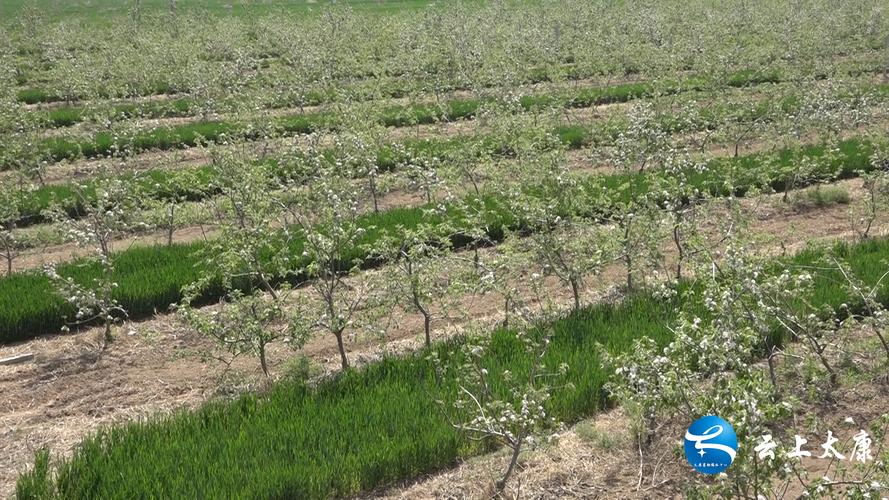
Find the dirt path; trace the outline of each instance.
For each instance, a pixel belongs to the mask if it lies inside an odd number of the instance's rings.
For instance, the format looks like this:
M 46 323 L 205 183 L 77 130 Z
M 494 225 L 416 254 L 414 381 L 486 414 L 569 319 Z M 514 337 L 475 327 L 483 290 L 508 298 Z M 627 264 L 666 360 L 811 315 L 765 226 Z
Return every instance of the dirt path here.
M 103 354 L 98 354 L 98 331 L 94 329 L 67 335 L 46 336 L 16 345 L 0 347 L 0 357 L 26 352 L 36 352 L 35 362 L 0 368 L 0 391 L 7 396 L 0 409 L 0 496 L 11 493 L 17 473 L 29 465 L 37 448 L 48 445 L 55 453 L 67 453 L 83 434 L 107 424 L 132 420 L 185 407 L 192 407 L 212 398 L 234 394 L 257 387 L 260 379 L 257 361 L 245 358 L 238 359 L 227 368 L 212 357 L 221 355 L 210 342 L 185 328 L 171 316 L 159 316 L 148 321 L 126 324 L 116 330 L 116 339 Z M 803 246 L 807 241 L 831 238 L 849 238 L 846 205 L 800 211 L 767 203 L 757 212 L 757 232 L 780 239 L 770 244 L 791 250 Z M 403 352 L 421 346 L 422 324 L 418 315 L 392 311 L 395 325 L 384 342 L 375 338 L 356 338 L 348 344 L 350 360 L 358 365 L 378 359 L 383 352 Z M 462 304 L 469 316 L 450 320 L 436 319 L 434 337 L 438 339 L 458 332 L 470 322 L 486 324 L 500 321 L 500 298 L 490 295 L 463 297 Z M 338 364 L 336 345 L 332 338 L 316 337 L 301 351 L 326 371 L 337 370 Z M 585 302 L 595 301 L 623 280 L 624 271 L 620 265 L 611 265 L 597 277 L 587 280 L 584 295 Z M 270 354 L 271 370 L 277 376 L 283 376 L 294 353 L 280 345 L 273 345 Z M 562 304 L 570 304 L 570 293 L 566 287 L 551 281 L 547 285 L 551 298 Z M 883 214 L 877 229 L 884 233 L 889 229 L 889 214 Z M 855 180 L 847 185 L 856 198 Z M 669 254 L 669 244 L 663 249 Z

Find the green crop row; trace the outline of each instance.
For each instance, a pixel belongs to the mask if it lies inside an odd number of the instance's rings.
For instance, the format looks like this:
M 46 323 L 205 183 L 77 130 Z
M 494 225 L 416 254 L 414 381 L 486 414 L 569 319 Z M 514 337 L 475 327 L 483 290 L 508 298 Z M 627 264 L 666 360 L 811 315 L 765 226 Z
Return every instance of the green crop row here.
M 124 179 L 138 186 L 147 197 L 155 199 L 184 199 L 190 201 L 197 201 L 214 194 L 215 190 L 208 188 L 212 180 L 211 167 L 204 166 L 190 169 L 190 179 L 180 170 L 173 172 L 162 169 L 153 169 L 143 173 L 125 175 Z M 16 222 L 19 227 L 46 222 L 45 211 L 55 204 L 60 206 L 70 215 L 76 217 L 83 212 L 80 196 L 75 193 L 79 189 L 69 184 L 54 184 L 41 187 L 23 194 L 18 201 L 19 218 Z M 458 137 L 449 139 L 406 139 L 400 145 L 410 154 L 423 157 L 442 156 L 458 148 L 471 138 Z M 595 134 L 582 126 L 559 127 L 556 133 L 568 147 L 579 148 L 589 143 Z M 386 146 L 377 153 L 377 165 L 381 171 L 393 171 L 399 162 L 403 159 L 394 147 Z M 484 149 L 496 155 L 509 155 L 508 147 L 495 141 L 493 137 L 479 137 Z M 85 200 L 93 200 L 95 181 L 89 180 L 79 184 L 87 187 L 83 192 Z M 271 160 L 278 165 L 282 177 L 290 176 L 289 160 Z M 307 120 L 294 120 L 287 127 L 309 130 L 313 125 Z M 196 144 L 198 136 L 206 138 L 205 130 L 189 132 L 189 141 Z M 332 160 L 334 152 L 328 149 L 326 156 Z M 112 139 L 108 138 L 103 144 L 112 144 Z M 158 135 L 152 140 L 160 140 Z
M 386 126 L 399 126 L 417 123 L 431 123 L 435 120 L 452 120 L 471 116 L 478 104 L 478 99 L 457 100 L 444 103 L 444 112 L 436 106 L 418 106 L 412 115 L 406 107 L 394 106 L 380 119 Z M 142 103 L 125 102 L 109 105 L 113 115 L 123 118 L 143 117 L 148 118 L 163 118 L 193 116 L 199 107 L 199 102 L 189 96 L 163 101 L 150 101 Z M 521 100 L 524 106 L 548 104 L 555 101 L 566 102 L 568 106 L 583 107 L 614 102 L 623 102 L 627 97 L 619 97 L 628 90 L 635 97 L 641 97 L 649 94 L 654 86 L 650 83 L 640 82 L 603 88 L 615 90 L 612 97 L 601 98 L 598 94 L 601 88 L 588 88 L 580 91 L 575 99 L 551 96 L 527 96 Z M 70 104 L 36 112 L 47 127 L 66 127 L 87 120 L 91 113 L 87 106 L 79 104 Z M 757 72 L 753 70 L 747 70 L 731 75 L 726 82 L 731 87 L 739 88 L 769 83 L 779 83 L 785 79 L 777 71 Z M 17 95 L 19 100 L 28 104 L 64 101 L 59 97 L 41 89 L 29 88 L 20 90 Z M 316 106 L 337 100 L 336 92 L 310 91 L 305 97 L 303 105 Z M 399 98 L 406 96 L 406 90 L 393 83 L 384 87 L 385 98 Z M 703 78 L 690 78 L 681 86 L 686 89 L 698 89 L 707 87 Z M 549 81 L 544 69 L 542 73 L 534 73 L 529 84 Z M 292 102 L 275 102 L 268 105 L 270 109 L 296 106 Z M 372 99 L 373 95 L 359 96 L 360 100 Z M 582 78 L 582 75 L 572 75 L 569 80 Z M 467 106 L 472 109 L 460 111 Z
M 469 118 L 475 114 L 482 103 L 489 99 L 453 99 L 441 105 L 423 104 L 390 106 L 384 109 L 379 122 L 386 126 L 398 127 L 416 124 L 425 124 Z M 192 116 L 197 106 L 196 100 L 188 98 L 180 98 L 168 101 L 152 101 L 138 105 L 133 103 L 114 104 L 110 107 L 114 115 L 124 118 L 144 117 L 149 118 L 162 118 Z M 625 101 L 651 94 L 652 85 L 644 83 L 633 83 L 600 88 L 587 88 L 579 91 L 573 96 L 567 99 L 569 106 L 582 107 Z M 52 127 L 67 127 L 88 119 L 89 115 L 88 109 L 82 106 L 66 106 L 43 111 L 40 116 L 43 122 Z M 557 97 L 549 95 L 529 95 L 521 99 L 522 105 L 528 108 L 535 106 L 557 103 Z M 323 123 L 325 127 L 333 127 L 333 116 L 328 113 L 304 113 L 312 122 Z M 320 96 L 309 97 L 310 105 L 318 105 L 324 101 Z
M 137 117 L 154 118 L 165 118 L 191 116 L 197 106 L 193 99 L 187 98 L 178 98 L 165 101 L 151 101 L 139 104 L 133 103 L 123 103 L 111 105 L 111 110 L 114 116 L 121 118 L 133 118 Z M 88 108 L 81 106 L 64 106 L 38 112 L 41 121 L 54 128 L 70 126 L 87 120 L 90 115 Z
M 65 102 L 66 98 L 52 91 L 36 87 L 28 87 L 18 91 L 16 95 L 18 101 L 27 104 L 51 103 L 56 102 Z M 163 82 L 158 82 L 154 84 L 146 86 L 137 94 L 141 96 L 162 95 L 175 94 L 178 90 Z M 111 96 L 106 94 L 98 97 L 110 98 Z
M 148 199 L 199 201 L 217 193 L 211 166 L 202 166 L 183 170 L 152 169 L 141 173 L 122 175 L 120 179 L 129 183 L 137 191 Z M 55 184 L 42 186 L 32 191 L 21 192 L 16 201 L 18 213 L 17 227 L 24 227 L 49 221 L 46 214 L 51 207 L 58 206 L 71 217 L 80 217 L 83 213 L 83 202 L 94 202 L 96 180 L 87 180 L 77 184 Z M 408 154 L 428 157 L 444 154 L 457 148 L 465 138 L 447 140 L 409 139 L 400 144 Z M 297 158 L 279 158 L 267 160 L 281 179 L 292 179 L 294 175 L 304 175 L 295 171 Z M 398 162 L 404 160 L 394 148 L 386 146 L 378 152 L 377 163 L 381 171 L 393 171 L 397 166 Z M 486 138 L 481 138 L 485 148 L 494 154 L 503 152 L 504 147 Z M 334 161 L 334 152 L 328 149 L 323 155 L 330 161 Z
M 193 255 L 202 243 L 161 247 L 134 248 L 117 254 L 114 277 L 119 286 L 115 291 L 115 296 L 133 319 L 150 316 L 156 311 L 163 311 L 181 298 L 181 288 L 194 280 L 200 271 L 198 259 Z M 48 279 L 40 273 L 27 272 L 0 279 L 0 342 L 14 341 L 58 331 L 73 314 L 73 308 L 53 292 Z M 785 151 L 774 157 L 762 154 L 716 161 L 704 172 L 688 172 L 690 182 L 701 190 L 721 196 L 731 191 L 742 195 L 747 188 L 767 184 L 780 191 L 784 189 L 786 175 L 782 169 L 804 157 L 818 158 L 826 153 L 823 147 L 811 146 L 797 151 Z M 840 154 L 830 163 L 825 162 L 808 182 L 831 178 L 853 176 L 858 171 L 872 168 L 869 159 L 871 144 L 858 140 L 849 140 L 840 145 Z M 438 224 L 442 221 L 425 219 L 422 208 L 400 208 L 362 216 L 360 224 L 369 229 L 365 235 L 365 243 L 371 244 L 381 238 L 382 233 L 398 226 L 415 227 L 422 222 Z M 653 178 L 666 174 L 653 172 L 645 175 L 619 174 L 589 177 L 585 182 L 586 200 L 595 200 L 604 188 L 613 191 L 619 186 L 628 184 L 632 187 L 624 192 L 627 197 L 649 193 Z M 504 227 L 515 227 L 515 218 L 497 198 L 487 198 L 485 210 L 489 218 L 487 225 L 492 239 L 500 239 Z M 99 271 L 95 266 L 75 262 L 58 266 L 59 273 L 86 284 L 93 280 Z M 295 270 L 306 264 L 302 256 L 302 240 L 297 236 L 291 249 Z M 373 265 L 357 246 L 351 254 L 342 256 L 344 261 L 361 260 Z M 608 207 L 597 206 L 590 201 L 587 215 L 607 215 Z M 221 288 L 207 291 L 206 300 L 220 297 Z M 460 225 L 459 213 L 452 211 L 448 216 L 453 225 Z M 469 242 L 463 239 L 454 242 L 458 246 Z
M 435 399 L 450 400 L 458 391 L 455 368 L 462 359 L 462 337 L 401 358 L 388 357 L 359 370 L 348 371 L 312 387 L 300 382 L 280 382 L 266 396 L 245 395 L 232 402 L 212 402 L 194 411 L 183 411 L 176 415 L 104 428 L 83 440 L 70 458 L 61 459 L 55 469 L 50 467 L 48 452 L 38 452 L 34 469 L 21 475 L 17 485 L 18 498 L 323 498 L 350 495 L 440 470 L 463 458 L 490 449 L 453 429 Z M 536 329 L 534 336 L 547 329 L 553 335 L 544 362 L 551 369 L 565 362 L 574 388 L 555 392 L 547 403 L 549 414 L 569 423 L 592 414 L 609 404 L 603 385 L 610 374 L 600 361 L 598 344 L 613 353 L 626 351 L 639 336 L 649 336 L 662 345 L 670 339 L 668 327 L 679 309 L 706 316 L 700 301 L 683 294 L 669 302 L 639 293 L 617 304 L 594 304 Z M 520 379 L 533 363 L 512 332 L 497 329 L 482 362 L 491 375 L 491 389 L 496 396 L 508 398 L 507 387 L 499 376 L 507 369 Z M 856 245 L 840 245 L 833 250 L 849 262 L 856 275 L 873 285 L 882 276 L 889 253 L 889 240 L 883 239 Z M 836 284 L 838 276 L 822 273 L 816 275 L 814 305 L 850 302 Z M 813 265 L 823 252 L 811 249 L 779 265 Z M 433 350 L 446 368 L 439 376 L 428 356 Z M 885 304 L 889 298 L 885 285 L 878 296 Z
M 399 77 L 406 76 L 398 73 L 387 72 L 385 76 L 391 77 L 381 81 L 376 73 L 357 74 L 349 76 L 348 81 L 336 82 L 335 88 L 349 87 L 350 95 L 358 92 L 360 88 L 352 83 L 357 79 L 359 83 L 366 84 L 368 80 L 378 80 L 369 85 L 375 89 L 375 93 L 382 92 L 384 98 L 403 98 L 409 91 L 406 84 L 399 84 Z M 546 66 L 529 68 L 523 79 L 522 84 L 534 84 L 554 81 L 552 71 L 559 75 L 558 80 L 565 79 L 573 81 L 599 76 L 578 68 L 570 62 L 565 61 L 556 68 Z M 17 96 L 18 101 L 27 104 L 66 102 L 67 98 L 53 91 L 34 86 L 18 89 Z M 739 87 L 766 81 L 776 81 L 781 78 L 776 69 L 762 73 L 752 70 L 746 70 L 731 76 L 728 80 L 729 85 Z M 135 90 L 137 96 L 169 95 L 185 91 L 164 82 L 156 82 Z M 330 89 L 318 89 L 309 92 L 306 104 L 314 105 L 335 100 L 340 93 Z M 101 98 L 111 98 L 114 96 L 99 93 Z M 462 86 L 458 86 L 453 90 L 468 90 Z M 269 67 L 270 61 L 266 60 L 263 67 Z M 281 103 L 277 106 L 289 106 L 289 103 Z M 68 107 L 75 108 L 79 106 L 70 103 Z M 69 102 L 77 102 L 76 98 Z M 19 79 L 20 84 L 25 83 Z
M 157 199 L 184 199 L 188 201 L 198 201 L 216 192 L 207 186 L 212 177 L 209 167 L 192 168 L 190 177 L 178 169 L 175 174 L 161 169 L 151 170 L 145 173 L 127 176 L 127 180 L 138 185 L 147 197 Z M 77 217 L 83 211 L 74 186 L 63 184 L 43 186 L 21 196 L 18 202 L 18 227 L 45 222 L 44 212 L 54 203 L 59 204 L 69 215 Z M 490 154 L 507 156 L 511 154 L 507 145 L 500 143 L 492 136 L 476 136 L 445 139 L 406 139 L 401 144 L 406 152 L 416 156 L 445 157 L 469 141 L 478 140 L 483 149 Z M 620 124 L 613 123 L 594 128 L 575 125 L 558 127 L 555 132 L 563 144 L 572 149 L 578 149 L 600 140 L 614 139 L 622 129 Z M 665 117 L 663 125 L 669 133 L 679 133 L 684 131 L 716 128 L 724 117 L 735 111 L 725 106 L 718 106 L 704 110 L 695 123 Z M 585 106 L 611 99 L 622 100 L 648 91 L 642 86 L 629 86 L 611 87 L 604 93 L 597 89 L 586 89 L 575 94 L 568 105 Z M 405 113 L 423 120 L 435 113 L 433 109 L 418 105 L 408 108 L 393 108 L 385 112 L 386 120 L 393 122 L 404 119 Z M 392 146 L 385 146 L 377 153 L 377 164 L 381 171 L 392 171 L 402 159 Z M 468 117 L 477 111 L 478 101 L 467 100 L 451 102 L 450 117 Z M 553 96 L 540 95 L 522 97 L 522 104 L 526 109 L 553 104 Z M 328 119 L 306 115 L 288 125 L 292 129 L 307 130 Z M 745 111 L 735 119 L 746 121 L 760 119 L 770 104 L 764 101 L 759 106 Z M 290 176 L 289 161 L 285 159 L 274 160 L 279 165 L 281 176 Z M 778 103 L 787 112 L 797 105 L 794 99 L 787 98 Z M 93 182 L 87 181 L 86 199 L 90 200 Z M 878 92 L 887 92 L 889 85 L 877 85 L 874 89 Z M 328 150 L 327 155 L 332 160 L 334 152 Z
M 141 191 L 150 198 L 161 199 L 173 198 L 197 201 L 216 192 L 205 185 L 211 176 L 208 166 L 191 169 L 192 175 L 190 179 L 179 170 L 174 174 L 161 169 L 151 170 L 143 174 L 127 176 L 128 180 L 142 187 Z M 44 212 L 55 202 L 74 217 L 82 212 L 79 197 L 74 195 L 74 186 L 62 184 L 44 186 L 23 195 L 18 203 L 20 217 L 16 224 L 20 227 L 45 222 Z M 479 140 L 483 150 L 493 155 L 510 156 L 509 146 L 497 142 L 493 135 L 444 139 L 406 139 L 401 144 L 410 155 L 444 157 L 468 141 Z M 563 144 L 572 149 L 578 149 L 598 140 L 617 137 L 621 130 L 621 125 L 614 123 L 595 128 L 574 125 L 558 127 L 555 132 Z M 629 85 L 619 88 L 613 87 L 604 93 L 594 89 L 588 89 L 575 94 L 567 105 L 582 107 L 612 99 L 621 100 L 644 94 L 647 90 L 643 86 Z M 695 123 L 665 117 L 663 125 L 670 133 L 686 132 L 689 126 L 695 130 L 713 129 L 733 109 L 723 106 L 717 106 L 703 111 Z M 386 120 L 393 123 L 406 119 L 406 114 L 420 120 L 434 120 L 435 109 L 418 105 L 408 108 L 392 108 L 385 112 Z M 393 171 L 401 159 L 393 147 L 385 146 L 377 153 L 377 164 L 381 171 Z M 450 119 L 472 116 L 478 109 L 479 101 L 467 100 L 451 102 Z M 522 104 L 526 109 L 553 104 L 554 97 L 542 95 L 522 97 Z M 305 115 L 288 126 L 292 129 L 308 130 L 328 118 L 313 119 L 310 115 Z M 769 102 L 762 102 L 758 107 L 745 111 L 737 120 L 750 121 L 760 118 L 769 106 Z M 788 98 L 779 103 L 782 109 L 789 110 L 795 106 L 795 100 Z M 287 160 L 277 160 L 282 176 L 289 175 Z M 889 90 L 889 86 L 877 86 L 877 91 Z M 328 151 L 327 156 L 332 159 L 334 152 Z M 87 180 L 86 185 L 91 186 L 92 182 Z
M 162 127 L 138 133 L 134 137 L 122 138 L 106 132 L 99 133 L 88 139 L 75 139 L 56 137 L 46 139 L 34 147 L 41 148 L 54 162 L 83 156 L 88 158 L 106 156 L 127 148 L 134 151 L 167 150 L 195 146 L 199 140 L 216 141 L 222 138 L 240 137 L 255 140 L 260 134 L 252 126 L 223 121 L 205 121 L 169 127 Z M 703 88 L 703 81 L 692 78 L 678 83 L 663 83 L 656 87 L 653 83 L 630 83 L 604 87 L 585 88 L 565 93 L 528 95 L 521 98 L 520 103 L 526 109 L 554 105 L 579 108 L 611 103 L 624 102 L 652 95 L 657 88 L 666 93 Z M 396 127 L 472 118 L 487 99 L 456 99 L 442 105 L 422 104 L 389 107 L 383 110 L 379 119 L 382 125 Z M 304 134 L 320 130 L 334 130 L 341 124 L 329 111 L 287 116 L 273 120 L 272 130 L 279 134 Z M 168 103 L 152 103 L 146 108 L 151 115 L 176 116 L 186 112 L 194 103 L 186 98 Z M 84 117 L 83 108 L 61 108 L 47 112 L 46 120 L 52 123 L 69 124 Z M 777 75 L 764 76 L 751 73 L 742 73 L 730 80 L 734 86 L 756 85 L 780 80 Z M 135 105 L 120 105 L 115 111 L 125 115 L 139 112 Z
M 198 278 L 203 269 L 196 253 L 204 244 L 200 242 L 159 247 L 149 246 L 132 248 L 115 254 L 113 281 L 119 284 L 113 295 L 133 319 L 148 317 L 158 311 L 166 311 L 168 307 L 182 298 L 181 289 Z M 45 333 L 57 332 L 69 321 L 73 321 L 75 309 L 61 297 L 54 293 L 50 281 L 41 273 L 33 271 L 13 274 L 0 280 L 0 343 L 25 339 Z M 370 242 L 381 237 L 380 231 L 401 224 L 410 227 L 418 226 L 423 214 L 419 209 L 394 209 L 377 214 L 363 216 L 360 222 L 368 230 L 365 237 Z M 73 278 L 79 283 L 88 284 L 101 275 L 100 267 L 87 261 L 80 260 L 59 265 L 57 269 L 60 275 Z M 298 269 L 308 263 L 302 257 L 302 240 L 297 236 L 290 250 L 294 258 L 294 268 Z M 203 298 L 209 300 L 222 296 L 221 287 L 210 287 Z M 367 256 L 356 248 L 353 255 L 343 255 L 344 261 Z
M 205 121 L 168 127 L 161 127 L 137 133 L 132 137 L 119 137 L 107 132 L 101 132 L 88 139 L 74 139 L 59 137 L 45 139 L 35 147 L 45 151 L 53 161 L 83 157 L 91 158 L 110 155 L 119 151 L 169 150 L 196 146 L 200 140 L 217 141 L 223 138 L 234 138 L 255 139 L 265 132 L 258 131 L 249 125 L 223 121 Z M 481 99 L 452 100 L 442 107 L 421 104 L 389 107 L 382 112 L 380 123 L 389 126 L 403 126 L 469 118 L 476 113 L 483 103 Z M 582 90 L 567 100 L 572 106 L 579 107 L 611 102 L 623 102 L 653 92 L 649 84 L 625 84 L 617 86 Z M 319 112 L 287 116 L 272 120 L 271 129 L 275 134 L 305 134 L 321 130 L 334 130 L 341 125 L 333 114 L 328 112 Z M 526 96 L 521 103 L 528 108 L 556 101 L 555 96 Z
M 207 167 L 172 172 L 160 169 L 132 175 L 120 176 L 121 180 L 127 182 L 136 191 L 143 193 L 147 198 L 159 200 L 169 200 L 200 201 L 218 192 L 214 186 L 211 170 Z M 55 205 L 59 207 L 71 217 L 78 218 L 84 213 L 83 201 L 94 203 L 96 185 L 95 181 L 87 181 L 77 186 L 66 184 L 48 185 L 23 194 L 17 201 L 19 218 L 16 222 L 18 228 L 49 221 L 45 212 Z
M 341 94 L 342 87 L 349 87 L 349 94 L 356 94 L 361 95 L 362 84 L 366 84 L 368 79 L 376 79 L 379 75 L 371 73 L 353 75 L 349 80 L 358 79 L 359 86 L 345 81 L 338 81 L 334 88 L 310 90 L 305 97 L 303 104 L 308 105 L 318 105 L 336 100 Z M 17 100 L 25 104 L 56 103 L 66 102 L 75 103 L 80 99 L 69 100 L 55 92 L 34 86 L 19 89 L 16 94 Z M 387 73 L 387 78 L 381 86 L 380 81 L 374 82 L 370 85 L 375 91 L 371 94 L 382 93 L 383 98 L 396 98 L 405 97 L 410 92 L 408 83 L 398 78 L 400 74 Z M 161 82 L 151 85 L 144 86 L 136 91 L 136 95 L 140 97 L 171 95 L 186 89 L 178 89 Z M 548 67 L 531 68 L 524 81 L 523 84 L 533 84 L 553 81 Z M 569 64 L 566 76 L 568 80 L 579 80 L 593 76 L 579 71 Z M 270 107 L 282 107 L 294 105 L 288 102 L 276 102 Z M 74 109 L 83 107 L 76 104 L 69 104 L 65 106 Z M 101 98 L 113 98 L 108 93 L 97 96 Z M 457 87 L 452 90 L 468 90 L 464 87 Z M 20 79 L 19 84 L 26 83 Z M 362 96 L 367 98 L 372 96 Z

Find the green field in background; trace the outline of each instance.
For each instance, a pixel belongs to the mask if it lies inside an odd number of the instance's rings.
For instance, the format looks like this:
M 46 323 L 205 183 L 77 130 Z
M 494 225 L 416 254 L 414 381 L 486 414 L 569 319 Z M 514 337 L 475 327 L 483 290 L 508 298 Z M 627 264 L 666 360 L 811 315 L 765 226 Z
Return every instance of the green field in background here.
M 310 12 L 320 10 L 325 7 L 346 5 L 357 10 L 387 12 L 423 8 L 431 5 L 453 3 L 484 3 L 459 0 L 434 1 L 430 0 L 176 0 L 179 12 L 198 11 L 224 15 L 265 15 L 283 11 L 292 12 Z M 0 4 L 0 18 L 7 22 L 12 21 L 27 7 L 35 9 L 46 19 L 59 19 L 65 17 L 73 17 L 98 21 L 128 15 L 133 4 L 132 0 L 3 0 Z M 167 13 L 169 6 L 169 0 L 142 0 L 142 13 L 147 15 Z

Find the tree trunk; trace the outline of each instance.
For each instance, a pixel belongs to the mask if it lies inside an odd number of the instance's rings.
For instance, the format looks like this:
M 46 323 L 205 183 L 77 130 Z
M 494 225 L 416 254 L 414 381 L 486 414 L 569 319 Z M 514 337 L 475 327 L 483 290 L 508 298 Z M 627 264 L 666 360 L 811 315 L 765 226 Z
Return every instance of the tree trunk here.
M 112 321 L 108 320 L 109 314 L 105 314 L 105 327 L 103 337 L 103 341 L 102 350 L 104 351 L 109 343 L 111 343 L 112 339 Z
M 258 347 L 258 352 L 260 360 L 261 368 L 266 379 L 270 378 L 267 362 L 265 344 L 260 344 Z
M 771 345 L 768 353 L 767 359 L 769 374 L 772 386 L 774 391 L 775 397 L 777 399 L 779 391 L 778 386 L 774 358 L 776 354 L 776 349 L 774 345 Z
M 168 225 L 167 242 L 167 246 L 172 246 L 173 241 L 174 227 L 174 216 L 175 204 L 171 203 L 169 208 L 168 217 Z
M 678 252 L 677 265 L 676 279 L 681 281 L 682 277 L 682 265 L 684 258 L 684 249 L 682 245 L 679 233 L 679 225 L 678 223 L 673 226 L 673 236 L 674 242 Z
M 506 295 L 504 301 L 504 313 L 503 328 L 508 330 L 509 326 L 510 301 L 509 295 Z
M 872 225 L 876 218 L 876 185 L 874 180 L 870 185 L 866 186 L 869 190 L 868 205 L 869 211 L 865 228 L 861 237 L 864 240 L 868 238 Z
M 876 334 L 881 342 L 883 347 L 886 352 L 887 360 L 888 363 L 889 361 L 889 343 L 883 335 L 884 334 L 880 333 L 879 328 L 874 328 L 874 330 Z
M 624 258 L 627 269 L 627 282 L 626 280 L 627 291 L 629 292 L 633 290 L 633 284 L 632 259 L 631 254 L 627 253 Z
M 376 185 L 375 177 L 373 174 L 369 176 L 369 185 L 373 201 L 374 213 L 378 213 L 379 212 L 377 192 Z
M 425 342 L 426 347 L 431 347 L 431 319 L 429 314 L 424 310 L 422 312 L 424 318 L 424 322 Z
M 342 332 L 335 332 L 334 334 L 336 338 L 339 351 L 341 358 L 341 364 L 343 370 L 347 370 L 349 367 L 347 356 L 345 350 L 342 336 Z
M 277 301 L 279 298 L 277 291 L 272 287 L 265 275 L 261 272 L 258 272 L 258 277 L 264 289 L 271 295 L 273 299 Z
M 431 347 L 431 316 L 428 310 L 423 305 L 420 300 L 416 281 L 412 281 L 411 294 L 412 301 L 416 309 L 420 312 L 424 319 L 424 325 L 425 343 L 426 347 Z M 408 259 L 408 272 L 412 274 L 413 267 L 412 262 Z
M 632 270 L 632 257 L 630 245 L 630 228 L 631 220 L 625 220 L 624 237 L 624 260 L 627 267 L 627 292 L 632 291 L 633 287 Z
M 834 387 L 837 385 L 838 379 L 837 373 L 836 373 L 823 354 L 824 349 L 815 339 L 810 336 L 809 338 L 810 342 L 813 346 L 819 360 L 829 374 L 829 378 L 831 386 Z
M 514 445 L 509 465 L 503 477 L 496 482 L 497 494 L 501 493 L 504 489 L 508 480 L 512 475 L 520 453 L 524 436 L 519 433 L 517 444 Z
M 580 309 L 580 293 L 578 280 L 573 277 L 569 279 L 573 294 L 574 304 L 574 310 L 577 311 Z

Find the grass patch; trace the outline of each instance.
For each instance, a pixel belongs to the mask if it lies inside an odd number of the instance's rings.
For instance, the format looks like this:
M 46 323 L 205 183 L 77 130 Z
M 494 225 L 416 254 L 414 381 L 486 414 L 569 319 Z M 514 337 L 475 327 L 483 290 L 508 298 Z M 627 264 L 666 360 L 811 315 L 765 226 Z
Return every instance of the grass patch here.
M 575 425 L 574 430 L 580 439 L 588 443 L 601 450 L 608 451 L 613 450 L 628 442 L 629 438 L 628 434 L 618 429 L 609 428 L 601 431 L 592 420 L 586 420 Z
M 110 112 L 119 119 L 128 119 L 140 117 L 145 118 L 165 118 L 191 116 L 196 108 L 196 102 L 188 97 L 163 101 L 153 101 L 142 103 L 123 103 L 110 105 Z M 81 105 L 70 105 L 37 112 L 40 119 L 49 127 L 55 128 L 71 126 L 89 119 L 91 112 L 89 108 Z
M 849 191 L 845 187 L 833 185 L 817 185 L 804 190 L 793 198 L 793 203 L 800 208 L 804 208 L 813 207 L 822 208 L 840 204 L 843 205 L 850 203 L 851 199 Z

